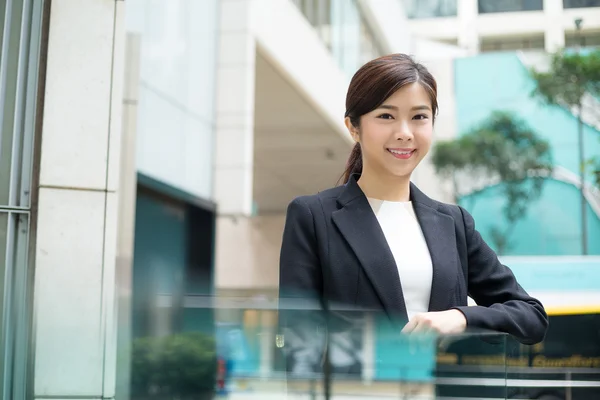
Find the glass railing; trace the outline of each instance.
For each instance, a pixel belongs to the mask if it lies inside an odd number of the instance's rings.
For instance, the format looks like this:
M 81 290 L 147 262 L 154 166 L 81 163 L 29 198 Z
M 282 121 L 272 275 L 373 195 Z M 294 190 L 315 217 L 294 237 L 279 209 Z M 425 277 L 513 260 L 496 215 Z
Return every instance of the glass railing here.
M 329 50 L 342 70 L 350 77 L 361 66 L 367 62 L 382 55 L 383 52 L 364 17 L 360 8 L 355 0 L 292 0 L 304 16 L 313 27 L 321 40 Z
M 134 337 L 125 351 L 129 351 L 130 376 L 125 379 L 129 384 L 130 399 L 210 399 L 214 398 L 257 399 L 297 398 L 306 399 L 384 399 L 388 398 L 433 399 L 508 399 L 564 399 L 579 400 L 600 398 L 600 344 L 597 339 L 600 325 L 600 314 L 554 317 L 551 329 L 544 342 L 532 346 L 524 345 L 508 334 L 472 329 L 459 335 L 401 334 L 402 321 L 393 321 L 381 313 L 341 309 L 325 313 L 302 301 L 282 310 L 276 300 L 256 300 L 245 298 L 215 298 L 208 296 L 186 296 L 172 302 L 165 295 L 147 307 L 145 313 L 134 309 L 132 333 Z
M 401 326 L 376 313 L 349 311 L 326 313 L 308 310 L 278 310 L 272 303 L 255 304 L 239 307 L 240 300 L 187 298 L 182 303 L 184 311 L 170 311 L 157 307 L 151 320 L 163 322 L 150 324 L 147 333 L 135 326 L 136 335 L 131 346 L 131 382 L 130 393 L 132 399 L 205 398 L 266 399 L 278 399 L 287 394 L 309 399 L 332 399 L 353 398 L 370 399 L 393 398 L 432 399 L 438 396 L 458 397 L 465 393 L 474 398 L 506 398 L 506 362 L 509 339 L 507 335 L 487 332 L 468 332 L 460 335 L 442 336 L 427 334 L 404 335 L 400 333 Z M 495 367 L 487 370 L 479 362 L 494 359 Z
M 550 330 L 544 342 L 533 346 L 523 345 L 508 334 L 472 329 L 459 335 L 401 334 L 402 321 L 393 321 L 381 313 L 341 309 L 329 312 L 315 311 L 314 304 L 304 300 L 286 304 L 283 310 L 276 299 L 231 298 L 187 295 L 177 299 L 161 296 L 143 309 L 134 309 L 132 332 L 134 337 L 128 347 L 130 368 L 129 389 L 131 399 L 210 399 L 214 398 L 261 399 L 299 398 L 304 399 L 370 399 L 401 398 L 420 399 L 471 398 L 476 399 L 539 398 L 580 400 L 600 398 L 600 314 L 552 317 Z

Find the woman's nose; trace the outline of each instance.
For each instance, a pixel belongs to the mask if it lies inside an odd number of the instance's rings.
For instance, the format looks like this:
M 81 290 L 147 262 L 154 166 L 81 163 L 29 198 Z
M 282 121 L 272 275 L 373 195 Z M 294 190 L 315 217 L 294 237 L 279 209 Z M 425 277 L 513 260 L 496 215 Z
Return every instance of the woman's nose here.
M 395 139 L 399 141 L 409 141 L 413 140 L 414 137 L 408 124 L 404 123 L 400 124 L 402 125 L 399 125 L 395 133 Z

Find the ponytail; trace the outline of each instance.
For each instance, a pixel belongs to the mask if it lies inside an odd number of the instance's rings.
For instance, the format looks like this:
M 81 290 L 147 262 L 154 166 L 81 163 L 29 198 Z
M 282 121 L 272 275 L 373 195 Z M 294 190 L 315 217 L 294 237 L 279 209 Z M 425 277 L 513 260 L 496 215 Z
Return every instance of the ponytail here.
M 357 142 L 353 148 L 348 159 L 344 173 L 342 177 L 343 181 L 342 184 L 347 183 L 350 178 L 353 174 L 362 174 L 362 153 L 361 148 L 359 143 Z

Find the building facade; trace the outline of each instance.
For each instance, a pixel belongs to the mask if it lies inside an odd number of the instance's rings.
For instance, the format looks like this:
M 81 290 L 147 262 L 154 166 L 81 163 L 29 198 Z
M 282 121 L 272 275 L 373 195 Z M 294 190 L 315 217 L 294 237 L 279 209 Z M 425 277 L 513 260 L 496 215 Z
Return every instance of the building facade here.
M 582 38 L 587 45 L 600 45 L 600 2 L 592 0 L 427 0 L 403 0 L 410 20 L 410 27 L 415 36 L 433 39 L 458 46 L 468 51 L 472 55 L 481 52 L 532 49 L 541 49 L 552 52 L 564 47 L 575 46 Z M 581 31 L 577 31 L 575 20 L 582 18 Z
M 535 85 L 528 72 L 531 68 L 542 70 L 548 68 L 549 54 L 565 48 L 577 51 L 600 46 L 600 2 L 592 0 L 575 1 L 567 0 L 521 0 L 517 1 L 455 0 L 416 1 L 404 0 L 404 5 L 409 18 L 411 33 L 417 38 L 425 38 L 460 49 L 465 52 L 449 62 L 447 71 L 451 70 L 451 95 L 453 131 L 456 136 L 468 132 L 490 116 L 493 111 L 509 111 L 526 122 L 537 134 L 551 145 L 556 168 L 552 178 L 547 180 L 541 199 L 532 203 L 528 215 L 513 227 L 509 255 L 564 255 L 583 254 L 584 228 L 587 233 L 587 250 L 589 254 L 598 254 L 597 238 L 600 233 L 600 194 L 593 184 L 591 174 L 583 184 L 579 176 L 577 132 L 577 114 L 571 110 L 556 106 L 545 106 L 530 95 Z M 482 193 L 466 195 L 460 202 L 475 216 L 482 234 L 488 242 L 493 243 L 492 229 L 507 230 L 506 223 L 499 217 L 506 202 L 496 185 L 489 185 Z M 589 96 L 582 116 L 586 159 L 599 155 L 600 121 L 593 110 L 598 109 L 598 101 Z M 585 197 L 584 218 L 579 192 Z M 549 213 L 558 216 L 560 221 L 546 218 Z M 446 193 L 452 193 L 452 188 L 447 188 Z
M 393 1 L 382 9 L 380 0 L 345 1 L 215 0 L 124 1 L 120 0 L 7 0 L 0 7 L 0 118 L 2 129 L 0 195 L 0 257 L 2 261 L 2 399 L 47 398 L 131 398 L 132 354 L 133 339 L 204 329 L 214 333 L 216 323 L 252 322 L 255 315 L 224 311 L 213 314 L 204 300 L 222 296 L 249 298 L 264 293 L 269 300 L 277 293 L 279 243 L 287 204 L 294 197 L 335 185 L 352 144 L 343 124 L 345 90 L 352 74 L 363 62 L 385 53 L 412 51 L 401 3 Z M 267 340 L 257 369 L 266 373 L 273 367 Z

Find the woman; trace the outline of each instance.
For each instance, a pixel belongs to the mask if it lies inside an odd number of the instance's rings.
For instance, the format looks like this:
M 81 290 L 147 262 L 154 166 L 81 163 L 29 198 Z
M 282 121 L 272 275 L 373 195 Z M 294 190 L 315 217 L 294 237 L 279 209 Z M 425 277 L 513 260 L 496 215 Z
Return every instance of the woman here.
M 314 195 L 299 197 L 289 204 L 280 257 L 280 288 L 281 314 L 286 320 L 284 324 L 306 330 L 306 325 L 287 311 L 290 299 L 318 299 L 320 304 L 330 308 L 341 307 L 382 311 L 392 320 L 401 322 L 400 329 L 406 333 L 433 331 L 440 334 L 457 334 L 468 328 L 479 328 L 509 333 L 523 343 L 532 344 L 542 341 L 548 325 L 547 316 L 541 303 L 527 294 L 516 280 L 510 269 L 503 265 L 475 228 L 472 216 L 460 206 L 445 204 L 431 199 L 410 182 L 411 174 L 430 149 L 437 106 L 437 89 L 435 80 L 426 68 L 405 55 L 397 54 L 375 59 L 363 66 L 353 77 L 347 94 L 345 124 L 355 142 L 344 176 L 345 184 Z M 467 296 L 471 296 L 478 306 L 467 306 Z

